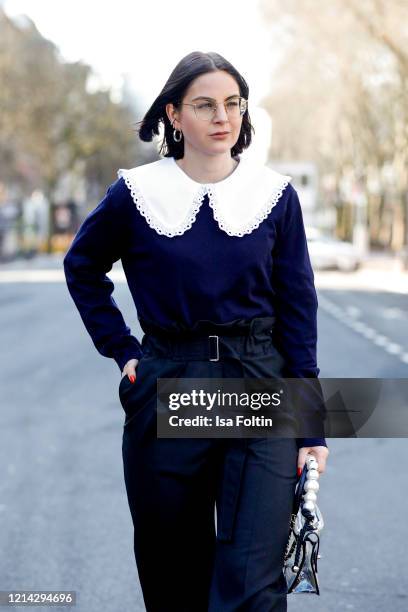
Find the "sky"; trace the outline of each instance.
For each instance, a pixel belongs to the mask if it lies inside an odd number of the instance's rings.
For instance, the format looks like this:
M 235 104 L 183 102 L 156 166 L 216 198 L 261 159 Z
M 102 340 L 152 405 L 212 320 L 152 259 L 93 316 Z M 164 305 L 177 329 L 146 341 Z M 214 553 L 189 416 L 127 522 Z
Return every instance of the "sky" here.
M 203 1 L 179 0 L 175 3 L 164 0 L 117 0 L 107 3 L 79 0 L 2 0 L 3 7 L 10 17 L 25 14 L 31 18 L 42 35 L 51 40 L 57 45 L 63 58 L 68 61 L 82 60 L 91 65 L 96 74 L 92 87 L 109 86 L 119 92 L 125 74 L 138 99 L 142 110 L 146 110 L 159 93 L 173 68 L 183 56 L 194 50 L 218 52 L 231 62 L 244 77 L 250 87 L 249 111 L 257 133 L 258 145 L 264 149 L 265 139 L 269 140 L 270 121 L 265 112 L 258 108 L 259 101 L 267 94 L 270 87 L 273 62 L 278 60 L 278 50 L 273 48 L 274 39 L 270 25 L 265 24 L 258 9 L 258 0 L 207 0 Z

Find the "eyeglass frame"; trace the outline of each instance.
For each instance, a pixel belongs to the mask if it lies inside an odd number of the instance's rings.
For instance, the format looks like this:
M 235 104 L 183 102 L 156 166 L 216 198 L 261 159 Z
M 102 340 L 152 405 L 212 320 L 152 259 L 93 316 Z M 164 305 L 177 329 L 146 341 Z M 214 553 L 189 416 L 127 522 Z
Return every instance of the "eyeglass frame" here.
M 215 109 L 211 118 L 209 119 L 200 119 L 197 114 L 196 105 L 197 107 L 199 103 L 185 103 L 179 102 L 178 104 L 179 106 L 186 105 L 194 107 L 194 109 L 195 115 L 198 120 L 207 121 L 211 121 L 215 114 L 217 110 L 220 103 L 215 101 L 216 100 L 211 100 L 215 105 Z M 244 110 L 239 116 L 242 117 L 248 109 L 248 99 L 245 98 L 241 96 L 236 96 L 239 98 L 239 102 L 241 105 L 241 100 L 245 100 L 246 106 Z M 226 105 L 230 100 L 222 102 L 223 106 L 224 104 L 225 111 L 228 117 L 229 117 L 228 111 L 226 107 Z M 202 98 L 205 99 L 207 98 Z

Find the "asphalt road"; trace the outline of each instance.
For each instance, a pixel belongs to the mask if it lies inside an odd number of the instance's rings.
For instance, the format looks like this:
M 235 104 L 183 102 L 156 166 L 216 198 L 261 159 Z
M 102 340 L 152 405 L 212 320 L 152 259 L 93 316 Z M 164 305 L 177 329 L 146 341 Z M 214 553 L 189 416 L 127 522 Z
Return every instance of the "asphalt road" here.
M 121 445 L 124 414 L 118 396 L 120 373 L 116 363 L 97 354 L 61 278 L 30 282 L 8 282 L 0 276 L 0 406 L 0 589 L 76 590 L 78 612 L 144 611 L 133 554 L 132 527 L 123 477 Z M 321 596 L 289 595 L 289 611 L 340 612 L 350 610 L 407 612 L 408 606 L 408 580 L 405 558 L 408 478 L 405 471 L 406 439 L 328 439 L 330 454 L 327 468 L 320 481 L 319 505 L 325 519 L 319 568 Z M 401 293 L 326 289 L 319 291 L 319 376 L 408 377 L 408 366 L 403 357 L 408 352 L 407 297 Z M 117 283 L 114 296 L 134 334 L 141 335 L 126 284 Z M 351 324 L 359 319 L 376 332 L 369 338 Z M 387 338 L 377 344 L 375 338 Z

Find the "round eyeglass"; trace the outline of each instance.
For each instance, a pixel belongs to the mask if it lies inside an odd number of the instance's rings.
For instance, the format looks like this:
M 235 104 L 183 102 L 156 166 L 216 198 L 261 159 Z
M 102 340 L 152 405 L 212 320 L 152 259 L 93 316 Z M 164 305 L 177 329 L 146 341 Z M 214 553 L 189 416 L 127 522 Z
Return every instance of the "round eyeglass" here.
M 194 109 L 196 117 L 201 120 L 209 121 L 214 117 L 219 103 L 209 100 L 193 104 L 191 103 L 184 103 L 180 102 L 179 105 L 183 105 L 192 106 Z M 247 109 L 248 103 L 247 99 L 242 97 L 239 97 L 223 102 L 228 117 L 237 118 L 243 115 Z

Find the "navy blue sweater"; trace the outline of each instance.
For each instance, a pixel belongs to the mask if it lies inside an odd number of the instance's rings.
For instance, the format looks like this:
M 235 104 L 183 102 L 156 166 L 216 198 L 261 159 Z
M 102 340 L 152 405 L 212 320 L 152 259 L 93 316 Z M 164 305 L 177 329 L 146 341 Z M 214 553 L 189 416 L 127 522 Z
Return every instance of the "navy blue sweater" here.
M 96 208 L 88 213 L 63 260 L 67 286 L 87 330 L 100 354 L 114 359 L 121 371 L 129 359 L 142 357 L 143 353 L 140 343 L 127 325 L 112 295 L 114 285 L 107 275 L 115 261 L 121 259 L 125 275 L 139 317 L 168 329 L 187 328 L 202 319 L 223 323 L 236 319 L 276 315 L 274 342 L 286 361 L 285 377 L 317 377 L 320 371 L 316 362 L 317 320 L 317 297 L 314 284 L 314 276 L 309 257 L 300 202 L 295 188 L 289 183 L 266 219 L 254 231 L 241 237 L 228 235 L 220 229 L 215 220 L 206 195 L 192 227 L 182 235 L 173 237 L 161 235 L 151 228 L 137 209 L 123 178 L 119 178 L 109 186 L 105 195 Z M 324 438 L 297 438 L 298 446 L 327 445 Z

